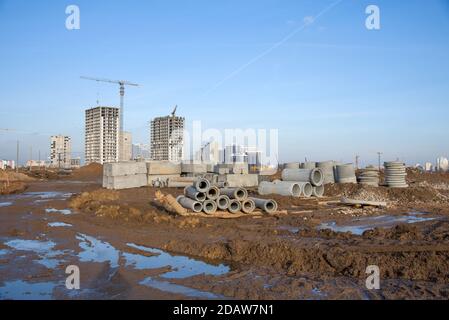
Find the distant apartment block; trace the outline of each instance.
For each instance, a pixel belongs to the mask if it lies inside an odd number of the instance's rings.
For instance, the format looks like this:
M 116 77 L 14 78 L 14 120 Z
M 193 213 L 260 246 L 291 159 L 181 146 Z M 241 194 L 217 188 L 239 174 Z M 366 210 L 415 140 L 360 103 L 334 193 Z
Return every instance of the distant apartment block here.
M 71 139 L 69 136 L 58 135 L 54 136 L 51 136 L 50 141 L 50 164 L 52 167 L 63 168 L 70 168 L 71 164 Z
M 150 159 L 150 149 L 149 145 L 141 144 L 142 143 L 132 144 L 132 158 L 136 160 L 139 159 Z
M 6 170 L 7 169 L 15 169 L 15 161 L 13 160 L 0 160 L 0 169 Z
M 99 106 L 89 109 L 85 111 L 85 159 L 86 165 L 92 163 L 101 163 L 117 162 L 119 158 L 120 121 L 119 108 Z
M 150 135 L 151 159 L 156 160 L 160 160 L 181 161 L 183 157 L 183 134 L 185 118 L 172 115 L 171 116 L 159 117 L 153 119 L 150 123 Z

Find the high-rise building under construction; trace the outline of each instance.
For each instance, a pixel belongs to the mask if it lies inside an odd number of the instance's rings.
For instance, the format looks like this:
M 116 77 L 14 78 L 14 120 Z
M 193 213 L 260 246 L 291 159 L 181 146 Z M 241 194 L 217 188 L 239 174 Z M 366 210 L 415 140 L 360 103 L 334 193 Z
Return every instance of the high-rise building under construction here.
M 86 164 L 93 163 L 100 163 L 117 162 L 119 158 L 120 120 L 119 108 L 99 106 L 89 109 L 85 111 L 85 160 Z
M 176 116 L 175 111 L 169 116 L 153 118 L 150 123 L 150 135 L 151 159 L 156 160 L 160 160 L 181 161 L 183 157 L 183 135 L 185 118 Z

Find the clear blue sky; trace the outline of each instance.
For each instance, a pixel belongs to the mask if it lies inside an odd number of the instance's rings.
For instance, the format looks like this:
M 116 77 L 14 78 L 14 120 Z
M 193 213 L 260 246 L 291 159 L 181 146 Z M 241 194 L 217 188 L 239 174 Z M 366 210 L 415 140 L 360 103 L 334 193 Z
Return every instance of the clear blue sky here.
M 343 1 L 317 18 L 303 30 L 299 30 L 306 17 L 315 17 L 336 0 L 276 0 L 110 1 L 90 0 L 56 1 L 0 0 L 0 127 L 19 130 L 7 133 L 0 131 L 0 158 L 15 158 L 15 140 L 21 139 L 23 158 L 28 158 L 29 146 L 33 145 L 33 159 L 41 149 L 42 158 L 49 150 L 49 135 L 61 133 L 72 136 L 75 151 L 84 151 L 84 109 L 95 105 L 98 96 L 101 105 L 118 105 L 118 86 L 81 80 L 80 75 L 129 80 L 142 84 L 141 88 L 128 88 L 126 95 L 126 128 L 134 134 L 134 142 L 148 143 L 147 122 L 153 117 L 167 114 L 176 103 L 188 122 L 201 119 L 204 128 L 279 128 L 280 161 L 311 159 L 353 161 L 354 154 L 359 154 L 364 164 L 377 162 L 376 151 L 383 151 L 385 159 L 399 158 L 411 164 L 431 160 L 449 153 L 449 1 L 437 0 Z M 365 28 L 365 7 L 370 4 L 378 4 L 381 14 L 381 30 L 371 32 Z M 81 29 L 70 31 L 65 28 L 65 7 L 71 4 L 77 4 L 81 11 Z M 299 31 L 283 43 L 238 72 L 233 73 L 295 30 Z

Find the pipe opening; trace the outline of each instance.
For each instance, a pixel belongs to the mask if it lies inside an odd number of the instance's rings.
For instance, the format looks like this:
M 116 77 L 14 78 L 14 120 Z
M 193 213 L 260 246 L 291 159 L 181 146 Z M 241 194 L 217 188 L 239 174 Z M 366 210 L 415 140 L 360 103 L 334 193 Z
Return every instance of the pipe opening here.
M 266 203 L 265 206 L 266 210 L 270 210 L 268 211 L 274 210 L 275 206 L 273 202 L 270 201 Z
M 226 206 L 227 204 L 227 199 L 223 198 L 220 198 L 218 201 L 219 205 L 222 207 Z
M 320 181 L 322 177 L 322 175 L 320 171 L 316 170 L 312 172 L 312 178 L 311 180 L 315 183 L 321 182 Z
M 231 210 L 238 210 L 239 208 L 239 207 L 238 203 L 234 202 L 232 202 L 229 207 Z
M 292 195 L 296 197 L 299 197 L 301 193 L 301 187 L 297 184 L 293 184 L 292 187 Z
M 196 195 L 197 200 L 200 201 L 205 201 L 206 199 L 206 194 L 202 192 L 198 192 Z
M 214 209 L 214 205 L 211 203 L 209 202 L 204 204 L 205 210 L 210 211 L 212 211 Z
M 309 184 L 305 184 L 304 187 L 304 195 L 307 196 L 307 197 L 312 195 L 313 191 L 313 187 Z
M 215 188 L 210 188 L 208 191 L 208 195 L 213 197 L 217 196 L 218 192 L 217 194 L 217 189 Z
M 201 180 L 198 184 L 198 187 L 201 189 L 206 189 L 208 187 L 207 182 L 206 182 L 202 180 L 202 182 Z
M 236 197 L 240 199 L 244 198 L 245 196 L 245 192 L 242 190 L 240 189 L 236 191 Z
M 200 212 L 202 209 L 202 205 L 199 203 L 195 203 L 193 207 L 194 211 Z
M 251 202 L 247 201 L 243 203 L 244 208 L 248 210 L 252 209 L 252 207 Z

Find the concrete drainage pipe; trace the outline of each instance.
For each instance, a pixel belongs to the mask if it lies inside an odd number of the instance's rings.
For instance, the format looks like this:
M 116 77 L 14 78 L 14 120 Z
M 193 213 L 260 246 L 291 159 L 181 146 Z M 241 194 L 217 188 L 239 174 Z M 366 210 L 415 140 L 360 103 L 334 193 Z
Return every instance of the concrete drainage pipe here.
M 322 170 L 324 177 L 324 182 L 323 184 L 335 183 L 334 170 L 334 162 L 332 161 L 326 161 L 324 162 L 318 162 L 317 164 L 317 168 L 319 168 Z
M 203 206 L 201 202 L 196 201 L 187 197 L 181 195 L 176 198 L 177 202 L 184 208 L 191 210 L 196 213 L 198 213 L 202 211 L 203 210 Z
M 385 169 L 385 183 L 386 183 L 388 187 L 395 188 L 404 188 L 408 187 L 406 180 L 407 175 L 406 171 L 406 167 L 404 163 L 398 162 L 386 162 L 384 163 Z
M 253 212 L 255 210 L 256 206 L 254 201 L 250 199 L 247 199 L 241 202 L 241 209 L 244 213 L 249 214 Z
M 301 188 L 301 192 L 300 196 L 308 198 L 312 196 L 313 192 L 313 187 L 310 182 L 296 182 L 300 187 Z
M 207 199 L 212 200 L 217 200 L 220 195 L 220 190 L 219 188 L 215 186 L 211 186 L 207 191 L 206 193 Z
M 224 195 L 220 195 L 217 199 L 216 201 L 218 209 L 222 210 L 226 210 L 228 209 L 230 204 L 230 200 L 228 196 Z
M 258 191 L 259 195 L 265 195 L 274 194 L 286 196 L 300 197 L 302 189 L 300 185 L 296 182 L 281 182 L 273 183 L 264 181 L 259 184 Z
M 267 213 L 274 213 L 277 211 L 278 207 L 278 205 L 276 201 L 275 200 L 267 199 L 249 198 L 254 201 L 256 207 L 263 210 Z
M 336 168 L 336 182 L 339 183 L 357 183 L 357 179 L 355 174 L 355 170 L 352 164 L 346 164 L 342 165 L 337 165 Z
M 303 169 L 312 169 L 316 168 L 316 162 L 305 162 L 301 164 L 300 168 Z
M 313 191 L 312 195 L 316 197 L 323 197 L 324 195 L 325 189 L 324 185 L 320 186 L 315 186 L 313 187 Z
M 206 195 L 204 192 L 200 192 L 193 186 L 189 186 L 184 189 L 184 194 L 185 196 L 197 201 L 202 202 L 206 200 Z
M 217 204 L 212 200 L 207 200 L 203 202 L 203 211 L 207 214 L 212 214 L 216 212 L 217 210 Z
M 229 212 L 234 214 L 240 212 L 241 210 L 241 204 L 238 200 L 234 199 L 231 199 L 229 205 L 228 210 Z
M 246 189 L 242 188 L 224 188 L 220 189 L 220 191 L 221 194 L 226 195 L 231 199 L 237 199 L 238 201 L 242 201 L 247 199 L 248 197 L 248 193 Z
M 298 162 L 295 162 L 291 163 L 287 163 L 284 165 L 284 169 L 299 169 L 300 167 L 300 163 Z
M 323 184 L 324 180 L 324 176 L 322 170 L 317 168 L 312 169 L 284 169 L 282 172 L 282 180 L 284 181 L 305 182 L 309 182 L 315 186 L 319 186 Z
M 194 186 L 197 191 L 203 192 L 207 192 L 207 191 L 210 187 L 210 183 L 207 179 L 203 178 L 199 178 L 198 180 L 194 182 Z

